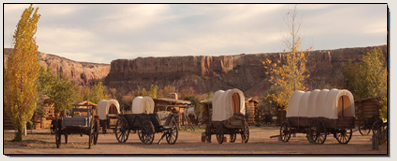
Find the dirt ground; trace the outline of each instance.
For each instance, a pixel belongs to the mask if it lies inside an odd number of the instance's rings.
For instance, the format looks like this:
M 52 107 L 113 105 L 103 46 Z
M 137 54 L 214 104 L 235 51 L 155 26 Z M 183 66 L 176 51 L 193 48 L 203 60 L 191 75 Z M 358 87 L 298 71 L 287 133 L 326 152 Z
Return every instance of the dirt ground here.
M 190 154 L 211 155 L 257 154 L 262 155 L 302 155 L 353 155 L 357 156 L 364 155 L 386 155 L 390 155 L 387 143 L 379 146 L 379 150 L 372 150 L 371 135 L 362 137 L 358 131 L 354 131 L 352 138 L 349 143 L 345 145 L 339 144 L 332 135 L 328 135 L 324 144 L 318 145 L 309 143 L 305 137 L 305 134 L 298 134 L 294 137 L 291 137 L 290 141 L 285 143 L 280 141 L 276 138 L 269 138 L 273 135 L 278 135 L 279 131 L 279 127 L 260 127 L 250 126 L 250 137 L 248 143 L 241 143 L 241 137 L 237 134 L 237 139 L 235 143 L 227 142 L 219 145 L 212 135 L 212 143 L 201 142 L 201 134 L 204 130 L 203 127 L 193 132 L 184 130 L 180 131 L 176 144 L 172 145 L 167 144 L 165 138 L 160 145 L 156 143 L 160 139 L 161 133 L 156 134 L 153 144 L 149 145 L 143 144 L 138 138 L 137 134 L 130 133 L 129 138 L 126 143 L 118 143 L 113 133 L 107 134 L 100 134 L 97 145 L 95 145 L 90 149 L 88 149 L 88 135 L 69 135 L 69 143 L 65 144 L 63 135 L 61 147 L 57 149 L 55 143 L 55 136 L 50 134 L 49 129 L 29 131 L 27 136 L 24 136 L 24 141 L 20 143 L 10 142 L 14 135 L 12 131 L 4 131 L 4 155 L 21 154 L 68 154 L 126 154 L 130 155 L 139 154 L 179 154 L 186 155 Z

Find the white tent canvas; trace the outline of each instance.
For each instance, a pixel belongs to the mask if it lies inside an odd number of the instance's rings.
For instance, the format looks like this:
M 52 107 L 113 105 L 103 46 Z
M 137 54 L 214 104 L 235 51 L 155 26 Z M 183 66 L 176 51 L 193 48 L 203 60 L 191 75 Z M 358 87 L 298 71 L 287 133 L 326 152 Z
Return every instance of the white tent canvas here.
M 226 120 L 233 116 L 233 114 L 238 113 L 245 115 L 245 99 L 244 95 L 242 91 L 238 89 L 230 89 L 225 91 L 221 90 L 216 91 L 213 97 L 213 99 L 212 103 L 213 107 L 212 120 L 215 121 L 221 121 Z M 235 109 L 238 108 L 240 109 Z
M 154 112 L 154 102 L 152 98 L 148 96 L 143 96 L 145 97 L 139 96 L 137 97 L 135 97 L 132 103 L 132 113 L 135 114 L 139 114 L 146 113 L 150 114 Z
M 109 99 L 111 100 L 102 100 L 98 102 L 97 107 L 97 112 L 100 120 L 105 120 L 107 115 L 108 115 L 110 106 L 113 105 L 116 107 L 118 113 L 120 113 L 120 107 L 118 101 L 114 99 Z
M 334 89 L 330 90 L 326 89 L 320 90 L 315 90 L 307 92 L 300 91 L 296 91 L 290 96 L 289 103 L 287 113 L 287 117 L 322 117 L 332 119 L 336 119 L 339 117 L 355 117 L 354 98 L 350 91 L 346 90 L 342 90 Z

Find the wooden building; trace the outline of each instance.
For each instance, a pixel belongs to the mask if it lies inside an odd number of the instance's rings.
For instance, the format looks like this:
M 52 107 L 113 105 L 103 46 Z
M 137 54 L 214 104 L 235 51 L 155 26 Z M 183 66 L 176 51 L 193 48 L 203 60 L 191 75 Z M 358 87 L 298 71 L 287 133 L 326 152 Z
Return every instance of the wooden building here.
M 185 125 L 186 119 L 184 115 L 185 109 L 190 107 L 194 107 L 190 101 L 184 100 L 180 100 L 168 98 L 155 98 L 157 99 L 153 99 L 155 103 L 154 112 L 161 111 L 171 111 L 174 113 L 178 114 L 178 119 L 176 120 L 178 125 L 181 126 L 181 125 Z
M 257 106 L 258 105 L 258 101 L 254 99 L 252 97 L 245 100 L 246 111 L 247 116 L 248 114 L 248 120 L 247 120 L 249 124 L 259 124 L 259 110 Z
M 376 98 L 366 98 L 364 99 L 356 100 L 355 103 L 355 110 L 356 120 L 356 124 L 358 124 L 362 121 L 368 118 L 370 118 L 374 116 L 376 117 L 380 117 L 380 110 L 382 107 L 379 102 Z

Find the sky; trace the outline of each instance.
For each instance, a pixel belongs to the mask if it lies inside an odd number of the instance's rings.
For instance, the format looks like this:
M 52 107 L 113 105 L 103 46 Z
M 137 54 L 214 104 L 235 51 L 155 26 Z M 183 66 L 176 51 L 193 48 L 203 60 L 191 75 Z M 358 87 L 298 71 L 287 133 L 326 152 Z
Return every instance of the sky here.
M 283 36 L 288 34 L 288 28 L 284 20 L 287 13 L 293 8 L 293 4 L 35 4 L 34 7 L 39 7 L 40 18 L 36 35 L 40 52 L 52 54 L 79 61 L 110 64 L 113 59 L 133 59 L 139 57 L 191 56 L 208 55 L 214 56 L 227 55 L 282 52 L 285 48 L 282 40 Z M 387 4 L 297 4 L 298 19 L 301 25 L 300 32 L 302 39 L 301 49 L 306 49 L 312 46 L 314 50 L 324 50 L 344 48 L 373 46 L 386 44 L 387 38 Z M 29 4 L 3 4 L 4 18 L 3 22 L 4 30 L 4 48 L 12 48 L 12 38 L 17 24 L 24 9 L 29 7 Z

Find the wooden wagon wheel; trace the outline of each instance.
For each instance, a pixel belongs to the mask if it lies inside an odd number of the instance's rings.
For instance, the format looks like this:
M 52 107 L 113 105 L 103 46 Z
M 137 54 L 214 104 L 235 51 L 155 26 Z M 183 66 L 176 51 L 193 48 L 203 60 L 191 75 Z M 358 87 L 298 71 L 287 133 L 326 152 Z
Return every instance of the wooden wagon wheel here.
M 153 140 L 154 140 L 155 132 L 154 127 L 152 123 L 153 122 L 148 121 L 144 121 L 142 125 L 141 130 L 142 139 L 141 141 L 146 144 L 152 144 Z
M 106 134 L 107 130 L 107 125 L 105 121 L 104 120 L 101 124 L 102 129 L 102 133 L 105 134 Z
M 95 125 L 94 120 L 92 120 L 89 128 L 90 128 L 88 135 L 89 135 L 89 143 L 88 141 L 89 146 L 88 149 L 91 149 L 91 147 L 94 141 L 95 137 L 94 135 L 95 131 Z
M 358 128 L 361 135 L 369 135 L 369 134 L 371 130 L 371 128 L 368 128 L 367 124 L 366 126 L 366 121 L 364 120 L 365 121 L 361 121 L 359 124 Z
M 56 147 L 59 148 L 60 148 L 61 140 L 62 131 L 61 133 L 62 124 L 60 119 L 57 119 L 55 123 L 55 131 Z
M 340 144 L 347 144 L 350 140 L 352 136 L 352 130 L 351 128 L 349 129 L 338 129 L 336 132 L 336 133 L 335 137 Z
M 211 134 L 212 136 L 211 128 L 211 124 L 210 124 L 206 126 L 205 135 L 206 133 L 206 139 L 207 143 L 211 143 Z
M 283 122 L 280 128 L 280 137 L 281 141 L 286 142 L 288 142 L 291 136 L 291 128 L 290 124 L 286 121 L 284 122 Z
M 315 120 L 312 124 L 310 128 L 310 132 L 309 136 L 311 136 L 312 142 L 316 144 L 323 144 L 325 142 L 327 135 L 326 128 L 323 122 L 319 121 L 320 120 Z
M 166 137 L 167 143 L 170 144 L 175 144 L 176 141 L 178 137 L 178 128 L 176 123 L 174 119 L 172 122 L 172 126 L 170 130 L 168 130 Z
M 114 131 L 116 138 L 117 139 L 119 143 L 124 143 L 128 140 L 130 129 L 129 131 L 129 126 L 127 121 L 126 118 L 122 117 L 121 117 L 117 120 L 116 125 L 116 126 L 114 130 Z
M 236 133 L 232 133 L 231 135 L 230 133 L 230 143 L 234 143 L 236 139 Z
M 242 143 L 247 143 L 249 139 L 249 129 L 248 122 L 245 122 L 244 125 L 244 127 L 241 134 L 242 139 Z
M 68 142 L 68 133 L 66 133 L 64 134 L 65 140 L 65 144 L 69 143 Z
M 93 136 L 94 134 L 94 139 L 93 144 L 96 145 L 97 143 L 98 138 L 99 134 L 99 128 L 100 124 L 99 126 L 99 120 L 96 120 L 95 123 L 94 128 L 94 132 Z
M 221 124 L 217 124 L 216 127 L 216 137 L 219 144 L 222 144 L 223 143 L 224 135 L 223 128 Z

